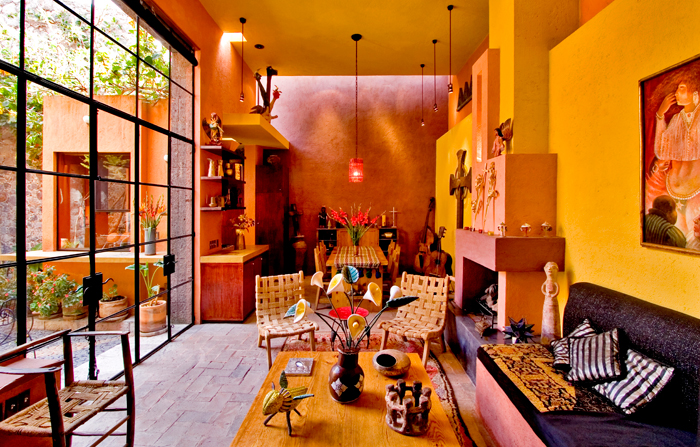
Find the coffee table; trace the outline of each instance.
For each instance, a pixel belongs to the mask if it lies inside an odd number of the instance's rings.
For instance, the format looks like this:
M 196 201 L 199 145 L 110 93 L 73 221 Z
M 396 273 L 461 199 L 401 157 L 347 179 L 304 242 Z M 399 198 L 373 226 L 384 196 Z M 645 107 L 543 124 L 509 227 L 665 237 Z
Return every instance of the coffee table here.
M 337 352 L 280 352 L 277 357 L 236 435 L 231 446 L 296 446 L 300 447 L 353 446 L 391 447 L 404 446 L 459 446 L 459 443 L 436 394 L 432 393 L 432 408 L 430 412 L 430 425 L 427 433 L 419 437 L 404 436 L 392 430 L 385 422 L 386 408 L 384 398 L 386 385 L 397 381 L 377 373 L 372 364 L 373 352 L 359 352 L 359 362 L 365 372 L 364 391 L 355 403 L 344 405 L 331 400 L 327 381 L 330 369 L 337 360 Z M 292 357 L 306 357 L 315 359 L 311 376 L 294 376 L 288 378 L 290 387 L 307 386 L 314 397 L 303 400 L 297 409 L 302 416 L 292 412 L 291 417 L 293 436 L 288 436 L 285 414 L 278 414 L 264 427 L 263 422 L 266 417 L 262 413 L 263 398 L 271 389 L 270 382 L 279 390 L 279 376 Z M 411 361 L 411 367 L 403 378 L 409 383 L 420 381 L 426 386 L 433 387 L 418 354 L 408 354 Z

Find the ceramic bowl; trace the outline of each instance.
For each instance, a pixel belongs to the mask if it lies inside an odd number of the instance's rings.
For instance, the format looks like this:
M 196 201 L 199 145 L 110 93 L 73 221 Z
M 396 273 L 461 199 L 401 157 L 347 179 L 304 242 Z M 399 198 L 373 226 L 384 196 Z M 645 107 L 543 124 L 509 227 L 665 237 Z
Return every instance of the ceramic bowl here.
M 400 376 L 406 373 L 410 367 L 411 363 L 409 357 L 403 352 L 393 349 L 386 349 L 376 353 L 373 358 L 373 366 L 378 372 L 388 377 L 395 377 Z

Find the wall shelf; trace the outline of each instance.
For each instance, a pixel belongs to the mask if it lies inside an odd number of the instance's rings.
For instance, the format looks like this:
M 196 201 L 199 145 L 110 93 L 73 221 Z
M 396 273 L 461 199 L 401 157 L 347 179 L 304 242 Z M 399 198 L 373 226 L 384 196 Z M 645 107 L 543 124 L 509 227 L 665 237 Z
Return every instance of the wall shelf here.
M 224 146 L 220 146 L 202 145 L 201 149 L 216 155 L 222 156 L 222 153 L 226 153 L 228 159 L 232 160 L 236 159 L 241 160 L 245 160 L 245 156 L 241 155 L 234 150 L 233 150 Z
M 259 114 L 237 113 L 235 114 L 224 114 L 222 121 L 225 136 L 235 139 L 236 141 L 245 145 L 258 145 L 266 148 L 289 149 L 289 141 L 266 120 Z
M 201 179 L 203 181 L 223 181 L 234 182 L 242 184 L 245 184 L 246 182 L 241 180 L 237 180 L 234 178 L 230 177 L 226 177 L 216 176 L 212 177 L 202 176 Z
M 237 210 L 244 210 L 247 208 L 243 207 L 200 207 L 200 211 L 218 211 Z

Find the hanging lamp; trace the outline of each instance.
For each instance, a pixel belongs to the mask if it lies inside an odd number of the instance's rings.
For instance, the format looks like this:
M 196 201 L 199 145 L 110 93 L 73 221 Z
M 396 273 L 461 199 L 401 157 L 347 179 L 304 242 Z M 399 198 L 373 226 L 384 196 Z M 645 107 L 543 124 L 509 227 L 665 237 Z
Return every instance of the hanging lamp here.
M 244 35 L 244 25 L 246 22 L 246 18 L 240 17 L 241 29 L 241 85 L 240 102 L 244 102 L 243 84 L 244 66 L 244 44 L 245 40 Z
M 355 158 L 350 159 L 349 166 L 349 182 L 354 183 L 358 183 L 363 181 L 363 160 L 358 157 L 358 42 L 363 36 L 359 34 L 354 34 L 350 37 L 355 41 L 356 50 L 355 61 L 355 66 L 356 70 L 355 75 L 355 130 L 356 137 L 355 140 Z
M 425 126 L 425 123 L 423 118 L 424 102 L 424 80 L 423 82 L 424 76 L 424 70 L 425 64 L 420 64 L 421 68 L 421 126 Z
M 437 98 L 436 79 L 436 47 L 437 39 L 434 39 L 432 42 L 434 46 L 434 104 L 433 108 L 434 112 L 438 112 Z
M 449 94 L 453 93 L 452 75 L 451 68 L 451 13 L 454 7 L 454 5 L 448 5 L 447 8 L 449 12 L 449 62 L 448 85 L 448 92 Z

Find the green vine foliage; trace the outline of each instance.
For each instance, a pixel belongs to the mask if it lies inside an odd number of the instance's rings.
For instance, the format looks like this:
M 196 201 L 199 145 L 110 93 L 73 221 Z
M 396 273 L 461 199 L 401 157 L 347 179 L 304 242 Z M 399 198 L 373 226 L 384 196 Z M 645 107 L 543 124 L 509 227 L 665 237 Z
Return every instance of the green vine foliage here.
M 144 28 L 139 28 L 139 44 L 137 49 L 135 36 L 136 24 L 132 18 L 124 15 L 118 17 L 111 16 L 97 18 L 95 25 L 123 44 L 131 42 L 127 47 L 133 55 L 95 31 L 93 88 L 96 95 L 135 96 L 137 81 L 137 60 L 135 54 L 139 54 L 145 63 L 139 64 L 138 92 L 140 101 L 152 104 L 168 98 L 169 80 L 147 64 L 168 75 L 170 56 L 169 49 Z M 43 1 L 40 7 L 27 7 L 25 25 L 25 69 L 83 95 L 89 95 L 90 79 L 90 30 L 89 26 L 56 3 Z M 44 96 L 59 94 L 29 82 L 27 87 L 26 132 L 27 166 L 38 169 L 42 168 Z M 17 135 L 17 80 L 15 76 L 0 70 L 0 126 L 7 126 Z M 19 18 L 17 9 L 16 13 L 8 14 L 0 20 L 0 58 L 14 64 L 18 63 Z M 9 0 L 0 0 L 0 6 L 5 5 Z

